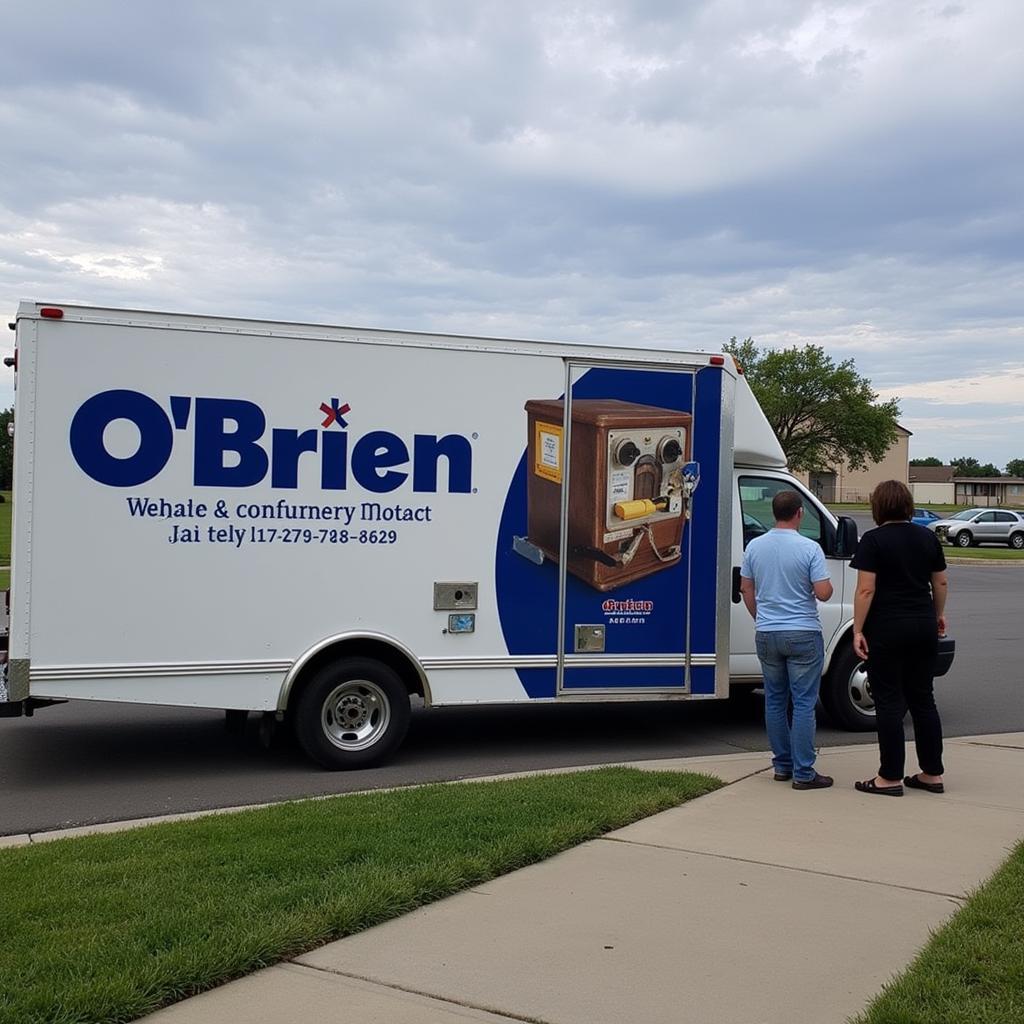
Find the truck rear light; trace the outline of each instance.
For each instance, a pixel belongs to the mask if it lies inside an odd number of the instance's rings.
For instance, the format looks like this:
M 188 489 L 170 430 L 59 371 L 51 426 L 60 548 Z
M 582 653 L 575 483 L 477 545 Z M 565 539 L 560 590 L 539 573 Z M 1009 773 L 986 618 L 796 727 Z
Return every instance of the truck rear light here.
M 40 315 L 45 318 L 57 319 L 61 319 L 64 314 L 62 309 L 54 307 L 42 307 L 40 310 Z
M 724 356 L 720 355 L 712 355 L 709 360 L 710 364 L 716 366 L 725 366 L 725 360 Z

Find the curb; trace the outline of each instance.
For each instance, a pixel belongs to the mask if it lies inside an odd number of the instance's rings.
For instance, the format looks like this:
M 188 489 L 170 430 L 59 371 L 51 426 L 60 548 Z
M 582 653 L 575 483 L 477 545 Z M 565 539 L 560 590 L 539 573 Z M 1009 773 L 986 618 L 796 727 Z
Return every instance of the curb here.
M 328 800 L 420 788 L 430 785 L 456 785 L 500 781 L 542 775 L 560 775 L 612 767 L 633 767 L 641 770 L 692 771 L 698 774 L 701 763 L 746 759 L 757 762 L 758 766 L 745 773 L 741 778 L 767 771 L 770 765 L 765 763 L 771 756 L 769 751 L 743 751 L 738 753 L 714 755 L 699 755 L 688 758 L 647 759 L 631 762 L 624 761 L 528 770 L 442 781 L 415 783 L 405 786 L 393 786 L 269 802 L 175 813 L 150 817 L 97 823 L 67 828 L 0 836 L 0 849 L 36 845 L 61 839 L 125 831 L 165 823 L 193 820 L 210 816 L 254 811 L 283 804 Z M 682 766 L 677 768 L 661 767 L 669 764 Z
M 442 781 L 437 781 L 348 792 L 230 807 L 214 808 L 142 818 L 105 822 L 62 829 L 0 836 L 0 849 L 26 846 L 68 838 L 111 833 L 171 822 L 193 820 L 214 815 L 229 814 L 258 810 L 283 804 L 327 800 L 419 788 L 429 785 L 456 785 L 507 780 L 542 775 L 554 775 L 596 770 L 609 767 L 628 767 L 652 771 L 692 771 L 699 774 L 700 764 L 747 760 L 760 764 L 730 781 L 723 780 L 725 788 L 752 776 L 768 772 L 770 765 L 771 752 L 766 750 L 629 761 L 624 761 L 528 770 Z M 951 744 L 956 742 L 985 745 L 984 741 L 1000 734 L 983 734 L 975 736 L 952 736 L 943 738 Z M 863 750 L 865 743 L 818 748 L 818 754 Z
M 958 558 L 954 556 L 946 558 L 947 565 L 960 565 L 993 567 L 998 568 L 1017 567 L 1024 566 L 1024 559 L 1008 558 L 994 558 L 990 559 L 976 558 Z

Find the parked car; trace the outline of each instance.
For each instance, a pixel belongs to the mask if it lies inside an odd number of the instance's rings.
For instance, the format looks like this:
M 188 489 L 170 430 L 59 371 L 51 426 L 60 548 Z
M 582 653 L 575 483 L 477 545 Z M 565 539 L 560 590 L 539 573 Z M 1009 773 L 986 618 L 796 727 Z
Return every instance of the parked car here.
M 1024 549 L 1024 514 L 1000 509 L 973 508 L 959 512 L 949 518 L 937 520 L 929 525 L 942 542 L 964 548 L 985 543 L 1006 544 L 1017 550 Z
M 942 517 L 928 509 L 915 508 L 911 520 L 915 524 L 928 527 L 942 519 Z

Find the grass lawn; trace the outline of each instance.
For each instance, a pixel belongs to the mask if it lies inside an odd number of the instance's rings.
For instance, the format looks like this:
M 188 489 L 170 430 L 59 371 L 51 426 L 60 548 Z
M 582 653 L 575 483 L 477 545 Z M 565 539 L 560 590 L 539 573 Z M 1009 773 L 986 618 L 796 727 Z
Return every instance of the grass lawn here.
M 855 1018 L 853 1024 L 1019 1024 L 1024 1018 L 1024 872 L 1024 846 L 1022 842 L 999 871 L 969 901 L 946 926 L 935 935 L 909 969 L 888 985 L 864 1014 Z
M 961 548 L 944 544 L 943 551 L 947 558 L 962 558 L 980 560 L 991 560 L 1014 561 L 1024 559 L 1024 551 L 1013 550 L 1005 546 L 991 546 L 972 548 Z
M 492 782 L 444 785 L 279 805 L 266 809 L 0 850 L 3 901 L 0 916 L 0 1020 L 5 1024 L 69 1024 L 128 1021 L 207 988 L 407 912 L 416 907 L 551 855 L 608 831 L 719 788 L 720 780 L 700 775 L 607 768 L 593 771 Z

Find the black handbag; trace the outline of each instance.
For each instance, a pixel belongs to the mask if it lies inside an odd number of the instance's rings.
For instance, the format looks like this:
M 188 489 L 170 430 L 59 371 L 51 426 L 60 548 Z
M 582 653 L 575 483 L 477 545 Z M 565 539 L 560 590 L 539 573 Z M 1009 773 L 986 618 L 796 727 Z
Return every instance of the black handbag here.
M 938 644 L 938 655 L 936 664 L 935 677 L 944 676 L 949 670 L 954 659 L 955 651 L 955 641 L 952 637 L 946 636 L 940 636 Z

